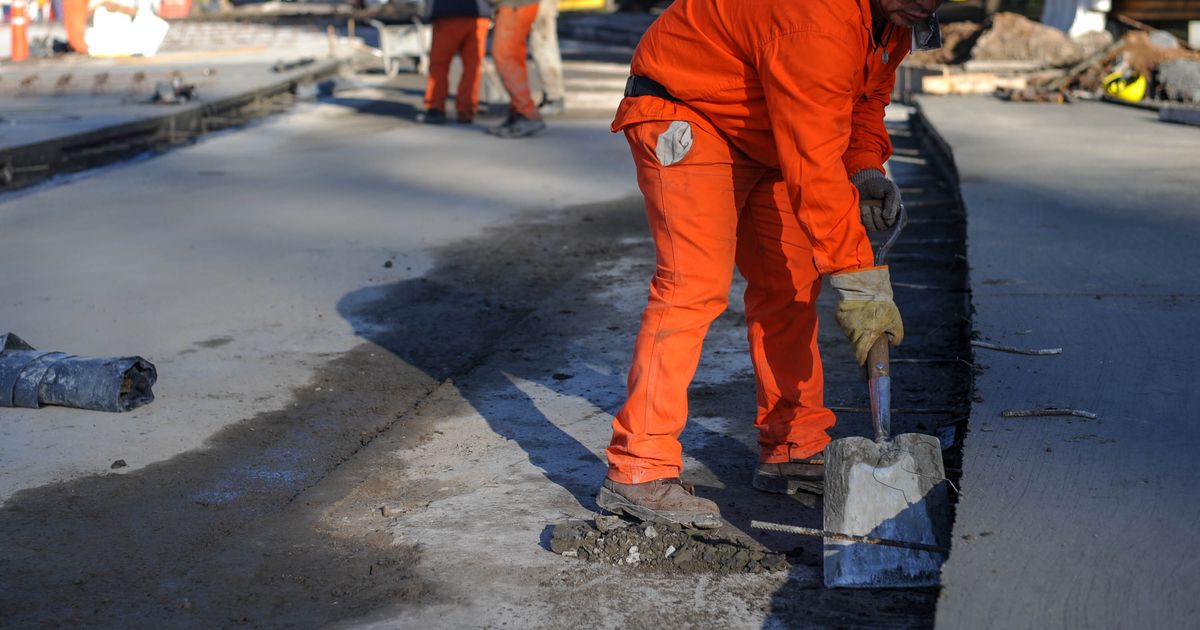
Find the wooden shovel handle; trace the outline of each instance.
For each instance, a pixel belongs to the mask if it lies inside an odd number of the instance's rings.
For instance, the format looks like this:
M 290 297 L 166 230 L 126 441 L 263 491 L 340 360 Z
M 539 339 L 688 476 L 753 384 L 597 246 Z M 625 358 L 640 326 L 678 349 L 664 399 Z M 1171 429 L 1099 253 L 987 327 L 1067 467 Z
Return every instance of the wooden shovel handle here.
M 868 380 L 883 376 L 890 376 L 889 340 L 888 335 L 884 332 L 873 344 L 868 353 L 866 363 L 866 376 Z

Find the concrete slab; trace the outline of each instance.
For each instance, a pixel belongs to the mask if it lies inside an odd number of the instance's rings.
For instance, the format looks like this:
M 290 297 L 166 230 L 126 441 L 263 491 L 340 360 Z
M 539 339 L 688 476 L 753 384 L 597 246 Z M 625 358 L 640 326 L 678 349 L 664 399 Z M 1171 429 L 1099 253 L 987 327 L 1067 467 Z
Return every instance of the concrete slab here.
M 86 134 L 211 106 L 224 100 L 276 85 L 285 85 L 318 70 L 327 75 L 337 63 L 325 60 L 282 72 L 272 70 L 277 59 L 260 53 L 206 59 L 190 57 L 173 62 L 70 65 L 33 68 L 9 67 L 0 72 L 0 85 L 4 86 L 7 95 L 0 103 L 0 152 Z M 157 82 L 169 81 L 177 74 L 185 85 L 196 85 L 196 99 L 181 105 L 163 105 L 150 102 Z M 34 80 L 26 90 L 18 85 L 27 78 Z
M 482 126 L 426 127 L 396 115 L 412 112 L 367 92 L 341 95 L 324 104 L 301 105 L 297 111 L 148 160 L 116 166 L 0 198 L 0 322 L 38 348 L 87 355 L 142 354 L 159 367 L 158 401 L 124 415 L 58 409 L 0 409 L 0 502 L 21 489 L 107 470 L 115 459 L 127 460 L 122 474 L 201 446 L 216 431 L 284 404 L 321 364 L 361 343 L 351 322 L 336 317 L 341 300 L 350 292 L 369 297 L 367 288 L 419 277 L 428 270 L 428 251 L 531 209 L 547 209 L 632 195 L 636 189 L 624 142 L 603 119 L 556 121 L 546 133 L 524 142 L 504 142 L 482 133 Z
M 976 349 L 977 397 L 971 414 L 952 555 L 945 566 L 937 622 L 940 628 L 1195 627 L 1200 619 L 1194 592 L 1200 581 L 1200 546 L 1193 533 L 1200 516 L 1197 490 L 1200 402 L 1195 386 L 1200 361 L 1193 349 L 1198 343 L 1200 228 L 1195 164 L 1200 163 L 1200 131 L 1158 122 L 1156 113 L 1091 103 L 1062 106 L 1005 103 L 986 97 L 954 99 L 920 98 L 920 108 L 952 148 L 968 216 L 968 246 L 976 332 L 986 341 L 1029 348 L 1063 347 L 1061 356 L 1027 356 Z M 1099 414 L 1096 420 L 1069 417 L 1001 418 L 1002 410 L 1071 407 Z

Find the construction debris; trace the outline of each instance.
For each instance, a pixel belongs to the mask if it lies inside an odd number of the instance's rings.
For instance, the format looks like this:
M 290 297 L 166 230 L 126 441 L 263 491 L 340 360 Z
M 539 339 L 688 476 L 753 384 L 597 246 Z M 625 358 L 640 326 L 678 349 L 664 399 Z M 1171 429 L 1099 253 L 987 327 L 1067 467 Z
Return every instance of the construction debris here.
M 775 572 L 786 570 L 789 564 L 783 554 L 773 553 L 748 541 L 722 535 L 718 532 L 693 530 L 672 523 L 647 523 L 635 524 L 615 516 L 597 516 L 593 521 L 573 521 L 554 526 L 550 542 L 551 550 L 562 555 L 605 564 L 635 566 L 660 572 L 679 574 L 712 573 L 722 574 Z
M 1162 87 L 1167 100 L 1185 102 L 1200 103 L 1200 61 L 1181 59 L 1177 59 L 1164 62 L 1157 67 L 1155 78 Z
M 973 73 L 952 74 L 947 71 L 941 76 L 935 76 L 925 77 L 922 82 L 922 91 L 927 94 L 940 95 L 961 95 L 991 93 L 999 89 L 1016 90 L 1024 90 L 1028 84 L 1027 79 L 1021 76 L 1011 77 L 1003 77 L 996 74 L 983 72 Z
M 1067 103 L 1080 99 L 1105 99 L 1128 102 L 1148 101 L 1159 106 L 1165 102 L 1200 103 L 1200 52 L 1188 49 L 1174 36 L 1129 19 L 1123 21 L 1134 28 L 1115 42 L 1108 32 L 1092 32 L 1073 38 L 1061 31 L 1013 13 L 1001 13 L 993 16 L 989 24 L 953 23 L 943 26 L 944 47 L 940 50 L 909 55 L 906 66 L 941 70 L 941 74 L 921 75 L 921 91 L 928 94 L 947 95 L 992 94 L 1007 101 Z
M 46 404 L 101 411 L 118 412 L 130 410 L 153 401 L 152 386 L 156 383 L 157 372 L 152 364 L 140 357 L 85 358 L 58 352 L 37 351 L 13 333 L 0 334 L 0 407 L 39 408 Z
M 1073 39 L 1064 32 L 1013 13 L 1000 13 L 993 16 L 991 26 L 981 34 L 971 52 L 971 59 L 983 61 L 1014 60 L 1038 61 L 1048 66 L 1067 66 L 1078 62 L 1112 42 L 1107 33 L 1090 34 L 1080 39 Z

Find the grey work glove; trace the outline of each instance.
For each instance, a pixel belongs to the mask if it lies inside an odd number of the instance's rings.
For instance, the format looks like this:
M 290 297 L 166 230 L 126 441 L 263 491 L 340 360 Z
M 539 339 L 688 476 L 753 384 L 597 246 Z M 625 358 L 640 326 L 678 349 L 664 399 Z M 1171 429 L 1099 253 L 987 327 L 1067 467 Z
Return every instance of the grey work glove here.
M 892 227 L 896 222 L 900 212 L 901 196 L 899 187 L 882 172 L 874 169 L 863 169 L 849 178 L 859 191 L 860 201 L 871 200 L 880 200 L 883 205 L 860 205 L 862 223 L 868 231 L 883 231 Z
M 859 271 L 838 273 L 830 276 L 831 286 L 838 291 L 840 299 L 837 305 L 836 316 L 837 323 L 854 347 L 858 365 L 865 365 L 869 350 L 882 335 L 887 335 L 891 346 L 897 346 L 903 341 L 904 331 L 900 313 L 894 302 L 888 267 L 884 266 Z

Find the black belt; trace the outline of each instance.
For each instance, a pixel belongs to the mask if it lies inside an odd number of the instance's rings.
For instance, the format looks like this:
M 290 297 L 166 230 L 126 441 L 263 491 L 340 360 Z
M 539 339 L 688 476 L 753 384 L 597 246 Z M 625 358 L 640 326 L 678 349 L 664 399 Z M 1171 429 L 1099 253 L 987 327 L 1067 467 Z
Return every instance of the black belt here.
M 675 102 L 680 102 L 680 100 L 670 94 L 664 86 L 653 80 L 642 76 L 632 75 L 627 80 L 624 95 L 628 97 L 653 96 Z

